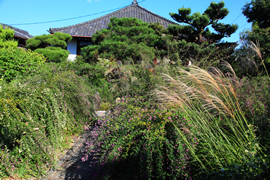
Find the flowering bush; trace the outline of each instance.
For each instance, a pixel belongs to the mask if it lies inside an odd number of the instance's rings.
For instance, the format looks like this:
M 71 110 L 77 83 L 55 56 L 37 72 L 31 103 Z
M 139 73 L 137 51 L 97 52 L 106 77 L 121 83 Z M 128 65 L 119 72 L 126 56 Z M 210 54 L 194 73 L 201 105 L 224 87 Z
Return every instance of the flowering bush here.
M 269 79 L 266 77 L 260 77 L 246 78 L 246 77 L 240 80 L 239 87 L 237 88 L 237 92 L 241 107 L 243 110 L 246 116 L 256 129 L 256 134 L 260 143 L 265 149 L 266 151 L 270 149 L 270 135 L 269 130 L 270 130 L 269 107 L 270 102 L 269 91 Z
M 25 77 L 24 80 L 16 80 L 8 84 L 4 83 L 0 92 L 0 178 L 7 177 L 23 177 L 30 174 L 38 177 L 45 174 L 45 171 L 54 164 L 57 159 L 57 155 L 63 148 L 66 134 L 72 134 L 74 129 L 81 127 L 82 132 L 82 125 L 87 121 L 91 122 L 91 118 L 93 114 L 91 89 L 83 80 L 72 72 L 45 72 L 33 77 Z
M 108 177 L 111 179 L 125 179 L 131 176 L 135 179 L 173 179 L 181 177 L 186 178 L 190 176 L 190 154 L 189 150 L 177 134 L 173 126 L 173 122 L 178 125 L 189 138 L 189 140 L 195 147 L 198 143 L 192 133 L 190 134 L 188 121 L 179 114 L 181 113 L 175 110 L 163 111 L 156 109 L 155 105 L 141 97 L 123 99 L 124 102 L 117 105 L 121 110 L 119 114 L 115 114 L 110 117 L 98 120 L 97 126 L 94 130 L 93 138 L 88 143 L 86 153 L 82 160 L 84 161 L 88 158 L 92 157 L 93 153 L 101 154 L 100 160 L 95 172 L 95 178 L 103 178 Z
M 248 118 L 259 117 L 266 115 L 268 112 L 268 103 L 270 103 L 269 92 L 269 81 L 267 77 L 254 77 L 250 79 L 246 77 L 240 80 L 239 87 L 235 90 L 237 90 L 238 97 L 243 110 Z

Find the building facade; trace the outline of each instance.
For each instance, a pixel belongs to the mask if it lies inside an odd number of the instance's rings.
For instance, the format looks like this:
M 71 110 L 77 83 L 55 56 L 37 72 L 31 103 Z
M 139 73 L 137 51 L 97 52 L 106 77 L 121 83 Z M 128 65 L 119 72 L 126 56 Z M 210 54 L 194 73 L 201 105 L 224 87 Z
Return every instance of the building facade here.
M 14 38 L 17 42 L 18 40 L 18 47 L 25 47 L 26 45 L 26 40 L 35 37 L 31 35 L 27 32 L 27 31 L 19 29 L 20 28 L 16 28 L 12 26 L 6 24 L 0 23 L 0 25 L 2 25 L 4 29 L 7 28 L 13 29 L 14 31 Z
M 70 52 L 69 58 L 70 60 L 74 60 L 78 54 L 79 56 L 80 54 L 80 49 L 84 47 L 92 44 L 91 38 L 93 34 L 97 31 L 107 28 L 110 21 L 110 18 L 115 17 L 117 18 L 130 17 L 141 19 L 144 22 L 150 23 L 154 23 L 158 22 L 163 26 L 166 28 L 171 24 L 178 24 L 174 22 L 158 15 L 142 7 L 138 4 L 137 0 L 134 0 L 131 5 L 125 7 L 119 10 L 115 11 L 111 13 L 95 19 L 85 22 L 78 24 L 65 27 L 57 28 L 51 28 L 49 29 L 49 33 L 53 34 L 56 32 L 68 33 L 69 34 L 73 37 L 72 41 L 67 43 L 67 48 Z

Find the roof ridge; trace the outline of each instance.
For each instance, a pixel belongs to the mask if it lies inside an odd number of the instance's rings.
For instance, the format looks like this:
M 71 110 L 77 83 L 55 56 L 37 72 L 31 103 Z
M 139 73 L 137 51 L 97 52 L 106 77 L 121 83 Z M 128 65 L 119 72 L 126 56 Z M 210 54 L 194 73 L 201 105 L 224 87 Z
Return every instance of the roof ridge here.
M 131 6 L 135 6 L 133 5 L 129 5 L 127 6 L 126 6 L 122 8 L 117 10 L 105 15 L 91 20 L 76 24 L 64 27 L 56 28 L 50 28 L 50 30 L 53 29 L 62 30 L 67 29 L 73 27 L 81 26 L 88 23 L 92 21 L 95 21 L 103 18 L 107 16 L 111 16 L 110 15 L 126 8 Z
M 64 27 L 52 28 L 49 29 L 49 32 L 57 31 L 61 30 L 70 29 L 68 28 L 78 27 L 89 23 L 90 22 L 94 22 L 107 17 L 109 16 L 109 17 L 113 14 L 126 9 L 131 7 L 135 7 L 134 6 L 139 8 L 143 10 L 148 12 L 149 13 L 162 19 L 172 23 L 173 24 L 179 24 L 177 23 L 172 21 L 157 14 L 137 4 L 133 4 L 129 5 L 117 10 L 105 15 L 91 20 L 76 24 Z
M 23 36 L 25 36 L 29 38 L 35 37 L 31 35 L 30 35 L 28 31 L 20 29 L 10 25 L 2 23 L 0 23 L 0 26 L 1 24 L 4 28 L 5 26 L 8 27 L 13 30 L 17 33 Z
M 173 23 L 174 24 L 179 24 L 170 20 L 155 13 L 139 5 L 137 5 L 137 6 L 146 11 L 154 15 L 159 17 L 160 18 Z
M 138 4 L 137 0 L 133 0 L 132 5 L 136 4 L 137 5 Z
M 30 34 L 28 33 L 29 34 L 24 34 L 18 31 L 17 32 L 17 33 L 23 36 L 26 36 L 28 38 L 32 38 Z
M 17 28 L 7 24 L 1 23 L 0 23 L 3 27 L 6 26 L 14 30 L 25 32 L 27 34 L 29 34 L 27 31 Z

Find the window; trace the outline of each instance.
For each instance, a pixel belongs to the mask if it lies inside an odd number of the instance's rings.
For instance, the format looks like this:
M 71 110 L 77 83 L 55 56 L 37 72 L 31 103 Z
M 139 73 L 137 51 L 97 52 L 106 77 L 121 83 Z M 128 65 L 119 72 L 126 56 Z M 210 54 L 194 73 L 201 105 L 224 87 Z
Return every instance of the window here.
M 78 38 L 77 43 L 77 55 L 81 55 L 81 48 L 91 45 L 93 45 L 91 38 Z

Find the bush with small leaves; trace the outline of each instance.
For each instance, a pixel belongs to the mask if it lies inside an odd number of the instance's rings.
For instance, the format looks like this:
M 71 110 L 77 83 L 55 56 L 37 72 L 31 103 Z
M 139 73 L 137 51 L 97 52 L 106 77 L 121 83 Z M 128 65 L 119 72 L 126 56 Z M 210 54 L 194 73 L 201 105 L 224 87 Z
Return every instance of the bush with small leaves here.
M 91 152 L 101 153 L 98 165 L 95 170 L 95 174 L 94 178 L 102 178 L 109 177 L 109 179 L 126 179 L 131 176 L 135 179 L 174 179 L 183 178 L 190 176 L 190 154 L 189 150 L 177 134 L 173 124 L 177 124 L 178 127 L 183 128 L 183 132 L 186 133 L 190 141 L 196 139 L 192 134 L 188 134 L 190 125 L 188 121 L 180 115 L 178 110 L 171 109 L 168 111 L 160 111 L 152 101 L 142 96 L 133 98 L 127 97 L 123 97 L 117 105 L 112 108 L 113 112 L 108 117 L 99 120 L 95 129 L 93 130 L 94 134 L 87 144 L 86 153 L 82 160 L 86 161 L 88 157 L 93 157 Z M 195 141 L 192 145 L 196 146 Z
M 4 80 L 9 82 L 11 81 L 18 76 L 21 76 L 27 73 L 30 74 L 34 74 L 33 70 L 37 69 L 38 66 L 44 64 L 46 60 L 44 56 L 37 53 L 30 51 L 32 50 L 25 51 L 24 49 L 12 48 L 0 48 L 0 68 L 1 66 L 0 73 L 0 77 L 3 77 Z
M 16 48 L 18 46 L 18 42 L 13 40 L 14 34 L 14 30 L 7 28 L 4 29 L 3 26 L 2 27 L 0 23 L 0 48 L 4 48 L 11 47 Z

